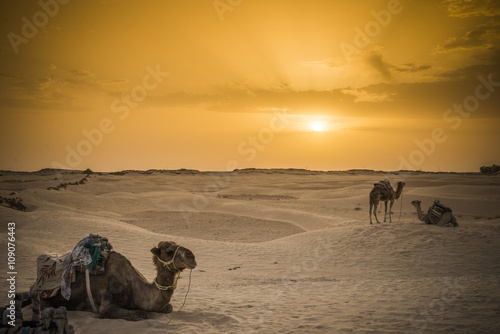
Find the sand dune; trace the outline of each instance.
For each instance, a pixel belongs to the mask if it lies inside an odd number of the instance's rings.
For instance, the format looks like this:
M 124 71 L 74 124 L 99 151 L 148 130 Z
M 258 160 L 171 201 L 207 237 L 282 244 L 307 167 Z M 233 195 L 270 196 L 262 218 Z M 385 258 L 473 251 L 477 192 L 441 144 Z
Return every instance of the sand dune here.
M 63 252 L 72 249 L 79 240 L 90 233 L 103 235 L 109 238 L 116 250 L 129 258 L 134 266 L 151 281 L 155 275 L 149 250 L 161 240 L 173 240 L 193 251 L 199 266 L 191 272 L 191 287 L 186 304 L 165 329 L 171 315 L 149 313 L 150 319 L 137 322 L 118 320 L 96 319 L 88 312 L 69 311 L 70 322 L 81 333 L 159 333 L 167 330 L 178 333 L 441 333 L 497 333 L 500 326 L 500 177 L 468 174 L 386 174 L 367 172 L 323 173 L 285 170 L 281 171 L 244 171 L 229 173 L 161 172 L 141 173 L 130 171 L 123 175 L 93 174 L 86 184 L 56 191 L 45 189 L 60 183 L 50 171 L 35 173 L 0 172 L 0 196 L 7 197 L 14 191 L 28 207 L 27 213 L 0 206 L 1 221 L 16 221 L 17 289 L 26 291 L 35 278 L 35 259 L 38 254 L 46 251 Z M 373 183 L 385 178 L 406 183 L 400 221 L 369 226 L 368 195 Z M 461 225 L 457 229 L 420 224 L 410 202 L 420 198 L 425 209 L 437 198 L 451 206 Z M 182 305 L 189 281 L 189 273 L 185 271 L 172 300 L 174 312 Z M 68 182 L 80 181 L 82 174 L 64 174 Z M 393 219 L 398 220 L 400 205 L 398 200 L 393 207 Z M 1 252 L 6 253 L 6 237 L 0 240 Z M 6 294 L 2 293 L 0 302 L 7 303 Z M 5 270 L 0 270 L 0 279 L 5 279 Z

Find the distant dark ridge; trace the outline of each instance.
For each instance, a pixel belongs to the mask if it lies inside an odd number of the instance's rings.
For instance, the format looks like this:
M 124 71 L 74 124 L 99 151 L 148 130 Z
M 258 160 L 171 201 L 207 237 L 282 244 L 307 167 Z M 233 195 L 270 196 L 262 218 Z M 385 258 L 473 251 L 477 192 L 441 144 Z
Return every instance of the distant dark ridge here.
M 248 174 L 253 173 L 276 174 L 297 174 L 301 175 L 308 174 L 320 174 L 327 173 L 329 172 L 319 171 L 314 171 L 305 169 L 291 168 L 272 168 L 268 169 L 258 168 L 246 168 L 244 169 L 234 169 L 233 172 L 236 173 L 244 173 Z
M 84 174 L 89 175 L 90 174 L 94 174 L 94 172 L 88 168 L 86 170 L 81 173 Z
M 177 170 L 172 171 L 176 174 L 198 174 L 202 173 L 198 170 L 188 169 L 181 169 Z
M 23 202 L 22 198 L 18 197 L 6 198 L 8 197 L 1 197 L 0 195 L 0 204 L 11 208 L 20 211 L 26 211 L 27 207 L 23 204 Z
M 172 170 L 147 170 L 153 172 L 155 172 L 154 171 L 162 173 L 166 173 L 181 174 L 198 174 L 205 173 L 198 170 L 192 169 L 188 169 L 180 168 L 182 169 Z
M 4 174 L 8 174 L 23 175 L 28 175 L 34 173 L 38 173 L 36 172 L 19 171 L 1 170 L 0 171 L 0 175 L 3 176 Z
M 396 172 L 383 172 L 386 173 L 393 173 L 406 174 L 419 175 L 424 174 L 437 175 L 442 174 L 461 175 L 477 175 L 480 173 L 476 172 L 464 172 L 444 171 L 440 171 L 434 172 L 436 171 L 409 170 L 400 170 Z
M 121 176 L 127 174 L 127 171 L 119 171 L 115 172 L 111 172 L 108 174 L 113 175 Z
M 436 172 L 432 171 L 410 170 L 386 171 L 381 170 L 361 169 L 337 170 L 326 171 L 322 171 L 303 169 L 294 169 L 296 168 L 282 169 L 279 168 L 271 169 L 245 168 L 247 169 L 236 169 L 232 172 L 243 173 L 262 173 L 271 174 L 275 173 L 290 174 L 311 174 L 315 175 L 320 174 L 393 174 L 397 175 L 402 174 L 410 174 L 414 175 L 427 174 L 436 174 L 434 175 L 443 174 L 470 175 L 476 175 L 480 173 L 474 172 L 450 172 L 438 171 Z
M 308 172 L 312 170 L 297 168 L 246 168 L 242 169 L 236 169 L 233 171 L 293 171 Z
M 104 174 L 115 175 L 119 176 L 129 174 L 135 173 L 149 175 L 149 174 L 158 173 L 180 174 L 192 174 L 213 173 L 211 172 L 202 172 L 198 170 L 190 169 L 186 169 L 182 168 L 182 169 L 173 170 L 151 169 L 145 171 L 143 170 L 124 170 L 115 172 L 103 173 L 98 173 L 100 174 Z
M 64 183 L 60 183 L 59 185 L 55 186 L 51 186 L 46 189 L 49 190 L 55 190 L 59 191 L 61 188 L 66 189 L 67 189 L 67 186 L 72 185 L 81 185 L 85 184 L 90 176 L 90 174 L 87 174 L 86 176 L 79 181 Z
M 286 174 L 350 174 L 354 173 L 379 174 L 411 174 L 415 175 L 422 174 L 449 174 L 472 175 L 477 175 L 481 172 L 428 171 L 416 170 L 404 170 L 390 171 L 366 169 L 331 170 L 327 171 L 319 170 L 313 170 L 297 168 L 251 168 L 235 169 L 231 171 L 202 171 L 194 169 L 185 169 L 183 168 L 174 170 L 166 169 L 132 170 L 126 170 L 111 172 L 95 172 L 89 169 L 83 170 L 75 170 L 61 169 L 45 168 L 38 171 L 29 172 L 23 171 L 0 170 L 0 176 L 5 174 L 26 175 L 32 174 L 45 175 L 70 174 L 103 175 L 115 175 L 119 176 L 133 173 L 147 175 L 155 173 L 170 174 L 202 174 L 225 173 L 262 173 L 271 174 L 275 173 Z M 500 166 L 494 165 L 492 166 L 485 166 L 480 168 L 484 171 L 489 171 L 489 168 Z
M 7 173 L 24 175 L 27 174 L 51 175 L 56 174 L 75 174 L 84 173 L 84 171 L 80 170 L 62 169 L 48 168 L 44 168 L 37 171 L 22 171 L 4 170 L 0 170 L 0 173 Z
M 44 175 L 57 174 L 73 174 L 82 173 L 82 170 L 78 170 L 60 169 L 48 168 L 44 168 L 34 173 L 46 174 Z

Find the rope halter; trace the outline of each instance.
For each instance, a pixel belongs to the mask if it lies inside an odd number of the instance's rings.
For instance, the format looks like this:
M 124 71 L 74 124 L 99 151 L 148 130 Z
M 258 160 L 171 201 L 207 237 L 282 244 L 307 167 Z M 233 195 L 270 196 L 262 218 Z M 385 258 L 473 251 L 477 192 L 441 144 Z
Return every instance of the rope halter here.
M 155 277 L 154 283 L 155 285 L 159 290 L 166 291 L 169 289 L 172 289 L 172 292 L 176 289 L 178 280 L 183 277 L 180 276 L 181 272 L 175 265 L 174 261 L 178 250 L 181 246 L 178 246 L 174 253 L 172 259 L 168 261 L 165 261 L 161 260 L 157 255 L 157 260 L 170 271 L 178 270 L 178 273 L 174 280 L 173 285 L 169 286 L 163 286 L 159 284 Z M 169 265 L 172 265 L 174 269 L 169 268 Z
M 178 280 L 183 277 L 180 276 L 181 272 L 179 271 L 174 281 L 173 285 L 169 286 L 163 286 L 158 283 L 156 279 L 156 277 L 154 281 L 155 285 L 159 290 L 166 291 L 169 289 L 172 289 L 172 292 L 176 289 Z
M 178 270 L 179 270 L 175 265 L 174 260 L 175 262 L 175 257 L 180 246 L 178 246 L 174 253 L 174 254 L 171 260 L 167 261 L 166 262 L 160 259 L 158 255 L 157 258 L 157 260 L 165 266 L 169 271 Z M 170 265 L 172 265 L 174 269 L 170 269 L 169 266 Z

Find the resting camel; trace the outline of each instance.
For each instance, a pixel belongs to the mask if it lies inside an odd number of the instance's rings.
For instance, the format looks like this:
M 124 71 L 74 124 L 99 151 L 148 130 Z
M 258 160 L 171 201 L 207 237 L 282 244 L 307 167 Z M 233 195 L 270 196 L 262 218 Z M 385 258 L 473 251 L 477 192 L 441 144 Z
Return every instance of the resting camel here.
M 430 213 L 429 211 L 425 213 L 421 210 L 421 200 L 415 200 L 410 203 L 416 207 L 417 213 L 419 220 L 427 224 L 433 224 L 439 226 L 458 226 L 457 220 L 450 210 L 443 213 L 439 217 Z
M 369 196 L 370 204 L 370 208 L 369 212 L 370 214 L 370 224 L 372 224 L 372 207 L 374 207 L 373 213 L 376 219 L 377 223 L 379 223 L 377 215 L 377 207 L 380 201 L 382 201 L 385 203 L 385 207 L 384 222 L 386 222 L 387 208 L 387 202 L 390 201 L 389 216 L 389 221 L 392 222 L 391 212 L 394 201 L 399 198 L 406 183 L 402 182 L 398 182 L 396 191 L 394 191 L 392 187 L 388 186 L 384 186 L 383 184 L 379 183 L 374 184 L 374 187 L 371 191 Z
M 164 241 L 151 249 L 153 256 L 153 262 L 157 271 L 157 276 L 153 282 L 148 282 L 142 274 L 134 268 L 129 260 L 118 252 L 111 251 L 107 259 L 105 273 L 101 275 L 90 276 L 92 296 L 100 318 L 107 318 L 122 319 L 134 321 L 147 318 L 147 312 L 172 313 L 170 301 L 177 284 L 177 276 L 185 269 L 192 269 L 196 267 L 195 257 L 191 251 L 173 242 Z M 64 306 L 69 310 L 79 310 L 92 311 L 86 289 L 85 272 L 76 271 L 76 281 L 71 284 L 71 297 L 68 302 L 60 293 L 51 298 L 41 300 L 42 309 L 46 307 L 55 307 Z

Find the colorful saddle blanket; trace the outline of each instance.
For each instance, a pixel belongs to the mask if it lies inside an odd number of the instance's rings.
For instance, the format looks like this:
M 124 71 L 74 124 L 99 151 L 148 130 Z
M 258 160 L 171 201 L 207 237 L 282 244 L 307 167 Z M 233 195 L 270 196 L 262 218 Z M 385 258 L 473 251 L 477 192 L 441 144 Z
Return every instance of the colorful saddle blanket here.
M 438 200 L 435 200 L 433 204 L 429 209 L 429 213 L 434 216 L 438 218 L 441 217 L 442 214 L 449 211 L 450 212 L 452 212 L 452 209 L 442 203 Z
M 383 181 L 381 181 L 379 182 L 374 184 L 375 187 L 383 189 L 390 191 L 394 191 L 392 186 L 389 180 L 387 179 Z
M 105 263 L 110 251 L 114 250 L 107 238 L 90 234 L 79 242 L 72 251 L 61 255 L 54 253 L 44 253 L 39 256 L 37 260 L 37 279 L 33 288 L 38 291 L 41 298 L 49 298 L 55 296 L 60 291 L 64 298 L 69 300 L 71 295 L 71 283 L 75 281 L 76 275 L 76 270 L 84 271 L 87 268 L 92 276 L 105 273 Z
M 43 253 L 37 257 L 37 279 L 33 288 L 31 288 L 39 292 L 39 298 L 50 298 L 56 295 L 59 291 L 61 287 L 61 280 L 64 260 L 68 257 L 71 252 L 68 252 L 62 255 L 59 255 L 55 253 Z

